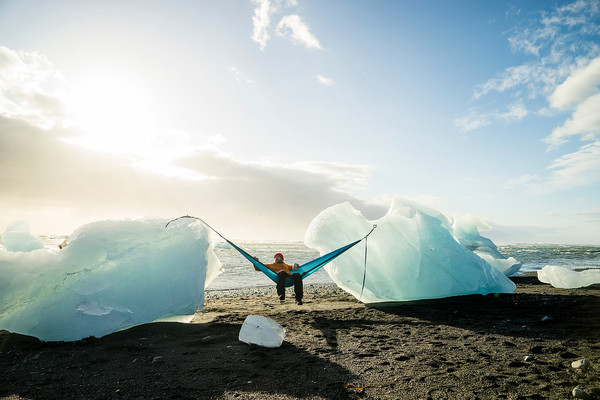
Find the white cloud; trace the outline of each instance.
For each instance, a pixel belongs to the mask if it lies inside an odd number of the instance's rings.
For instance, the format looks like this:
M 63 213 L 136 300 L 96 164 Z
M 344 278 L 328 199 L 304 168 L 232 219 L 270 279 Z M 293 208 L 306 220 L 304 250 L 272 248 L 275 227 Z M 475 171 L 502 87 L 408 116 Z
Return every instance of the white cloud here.
M 522 176 L 508 180 L 504 185 L 505 188 L 511 188 L 515 186 L 525 185 L 533 183 L 539 181 L 539 177 L 536 175 L 524 175 Z
M 564 108 L 580 102 L 599 92 L 598 85 L 600 85 L 600 57 L 597 57 L 588 64 L 575 70 L 563 83 L 559 85 L 549 97 L 550 106 L 554 108 Z
M 562 144 L 567 142 L 570 137 L 577 135 L 581 135 L 583 140 L 593 140 L 600 135 L 600 93 L 586 99 L 586 100 L 578 104 L 570 119 L 569 119 L 561 126 L 554 129 L 551 134 L 543 140 L 550 145 L 550 149 L 556 148 Z
M 62 124 L 66 118 L 66 112 L 64 104 L 64 80 L 61 73 L 56 68 L 46 57 L 38 53 L 19 51 L 19 52 L 0 46 L 0 116 L 11 118 L 21 119 L 44 129 L 49 129 Z
M 586 64 L 575 69 L 554 91 L 549 97 L 550 106 L 555 109 L 575 108 L 573 114 L 563 125 L 555 128 L 544 140 L 549 145 L 549 149 L 554 149 L 567 142 L 571 136 L 581 135 L 583 140 L 594 140 L 600 133 L 600 55 Z
M 231 67 L 227 70 L 237 82 L 241 83 L 245 83 L 252 84 L 256 83 L 254 80 L 247 78 L 245 74 L 241 70 L 236 67 Z
M 522 102 L 518 101 L 516 103 L 509 105 L 509 109 L 505 112 L 501 112 L 493 111 L 495 112 L 482 113 L 475 110 L 471 110 L 468 115 L 454 119 L 454 124 L 466 132 L 481 128 L 497 120 L 501 120 L 505 123 L 511 123 L 522 120 L 526 116 L 529 114 Z
M 553 162 L 548 168 L 553 173 L 548 181 L 548 190 L 561 190 L 581 186 L 586 186 L 600 183 L 600 140 L 592 143 L 584 145 L 576 152 L 564 155 Z
M 481 114 L 475 111 L 471 111 L 468 115 L 461 117 L 455 119 L 455 125 L 462 129 L 462 130 L 466 132 L 474 130 L 490 124 L 492 121 L 489 115 L 485 114 Z
M 521 51 L 527 54 L 539 56 L 540 50 L 546 45 L 547 41 L 551 40 L 558 34 L 559 28 L 554 24 L 547 23 L 549 19 L 541 21 L 543 22 L 543 27 L 535 30 L 526 29 L 517 33 L 508 39 L 511 49 L 515 52 Z
M 596 185 L 600 183 L 600 140 L 583 146 L 578 151 L 564 155 L 554 160 L 547 168 L 550 174 L 548 177 L 541 177 L 537 175 L 525 175 L 506 181 L 504 186 L 507 190 L 517 186 L 522 186 L 526 187 L 536 194 L 545 194 L 580 187 Z
M 254 3 L 258 5 L 254 12 L 254 16 L 252 17 L 253 25 L 253 32 L 252 39 L 260 45 L 260 49 L 264 50 L 270 37 L 268 30 L 270 25 L 270 21 L 271 15 L 276 11 L 276 4 L 268 0 L 254 0 Z
M 336 184 L 335 188 L 342 190 L 361 190 L 368 186 L 370 176 L 375 167 L 368 165 L 353 164 L 334 162 L 323 162 L 305 161 L 292 164 L 293 168 L 329 177 Z
M 137 127 L 144 134 L 143 153 L 123 151 L 116 153 L 88 146 L 83 126 L 76 131 L 66 129 L 61 123 L 61 97 L 55 94 L 52 84 L 59 74 L 47 59 L 35 53 L 19 53 L 0 46 L 0 189 L 0 228 L 17 219 L 27 219 L 35 232 L 68 233 L 81 224 L 100 219 L 149 215 L 170 217 L 186 214 L 196 214 L 218 223 L 233 238 L 301 239 L 312 218 L 325 208 L 348 200 L 358 209 L 371 214 L 384 213 L 386 207 L 362 201 L 348 191 L 363 189 L 368 183 L 371 167 L 351 164 L 307 162 L 284 166 L 265 163 L 243 163 L 221 149 L 225 139 L 221 136 L 197 137 L 180 130 L 148 132 L 144 126 Z M 247 80 L 238 68 L 229 71 L 234 77 Z M 45 131 L 46 123 L 52 123 L 53 129 Z
M 581 212 L 574 213 L 574 215 L 581 217 L 581 219 L 585 222 L 592 223 L 596 223 L 600 222 L 600 208 L 590 210 Z
M 481 84 L 475 88 L 473 96 L 476 100 L 491 92 L 503 93 L 512 90 L 519 90 L 515 95 L 521 98 L 533 99 L 541 95 L 547 96 L 573 71 L 573 65 L 582 60 L 595 58 L 600 54 L 600 48 L 593 37 L 600 34 L 600 26 L 597 19 L 599 14 L 597 1 L 578 0 L 574 2 L 558 8 L 548 13 L 542 13 L 538 21 L 528 21 L 526 27 L 517 27 L 509 39 L 509 45 L 514 52 L 522 52 L 534 58 L 520 65 L 508 67 L 500 75 Z
M 286 8 L 297 7 L 298 4 L 296 0 L 289 0 L 285 1 L 279 0 L 252 0 L 257 6 L 252 17 L 253 25 L 253 32 L 252 39 L 259 44 L 261 50 L 265 49 L 270 38 L 271 20 L 274 14 L 278 12 L 282 7 Z M 283 16 L 274 31 L 281 37 L 287 38 L 291 39 L 294 43 L 306 46 L 308 48 L 322 49 L 321 45 L 319 41 L 299 15 L 294 14 Z
M 527 25 L 515 27 L 508 39 L 511 49 L 530 57 L 526 62 L 506 68 L 501 74 L 478 85 L 473 92 L 473 97 L 476 101 L 491 93 L 500 93 L 504 95 L 490 99 L 489 104 L 499 101 L 510 102 L 505 113 L 496 110 L 471 111 L 467 116 L 456 119 L 455 123 L 465 131 L 477 129 L 496 121 L 508 123 L 522 120 L 533 109 L 538 110 L 535 115 L 541 118 L 546 117 L 556 118 L 565 111 L 572 111 L 570 117 L 556 127 L 543 139 L 549 146 L 548 150 L 553 150 L 575 137 L 587 142 L 578 151 L 558 157 L 547 169 L 550 174 L 527 175 L 507 181 L 505 186 L 525 185 L 537 192 L 546 193 L 552 191 L 597 184 L 600 179 L 600 165 L 597 140 L 600 135 L 600 47 L 596 41 L 600 33 L 600 3 L 595 0 L 576 0 L 546 12 L 540 12 L 537 20 L 522 20 Z
M 241 162 L 232 155 L 219 150 L 224 138 L 219 136 L 205 138 L 205 145 L 188 143 L 188 134 L 176 131 L 171 133 L 174 137 L 181 136 L 186 153 L 175 150 L 170 154 L 168 148 L 158 157 L 166 160 L 160 171 L 155 164 L 145 165 L 142 161 L 123 155 L 99 153 L 61 140 L 62 131 L 58 128 L 49 133 L 23 121 L 0 116 L 0 149 L 11 149 L 0 158 L 0 185 L 2 192 L 0 199 L 0 227 L 16 219 L 28 218 L 34 231 L 50 233 L 68 233 L 81 224 L 100 219 L 152 215 L 170 217 L 186 214 L 197 214 L 211 221 L 218 221 L 219 227 L 233 238 L 301 239 L 312 218 L 325 208 L 344 201 L 350 201 L 356 207 L 373 215 L 385 213 L 386 206 L 367 203 L 350 194 L 348 190 L 359 190 L 367 185 L 372 167 L 342 163 L 304 162 L 286 166 L 264 162 Z M 47 214 L 49 205 L 61 213 L 53 219 Z M 43 220 L 47 223 L 43 227 L 38 223 Z
M 283 37 L 290 37 L 296 43 L 301 44 L 309 48 L 322 49 L 320 42 L 310 31 L 310 30 L 299 15 L 286 15 L 281 20 L 277 26 L 276 33 Z
M 549 93 L 552 89 L 565 75 L 566 67 L 558 67 L 545 65 L 545 64 L 530 63 L 507 68 L 499 77 L 491 79 L 477 86 L 474 91 L 473 98 L 478 99 L 491 92 L 497 92 L 501 93 L 522 87 L 527 89 L 527 96 L 531 98 L 536 97 L 541 94 L 544 95 Z
M 522 119 L 529 114 L 522 102 L 518 102 L 513 104 L 509 106 L 509 110 L 507 112 L 499 114 L 499 117 L 507 122 L 511 122 L 523 120 Z
M 331 78 L 327 78 L 321 75 L 317 75 L 317 78 L 320 83 L 327 86 L 332 86 L 334 83 L 332 79 Z

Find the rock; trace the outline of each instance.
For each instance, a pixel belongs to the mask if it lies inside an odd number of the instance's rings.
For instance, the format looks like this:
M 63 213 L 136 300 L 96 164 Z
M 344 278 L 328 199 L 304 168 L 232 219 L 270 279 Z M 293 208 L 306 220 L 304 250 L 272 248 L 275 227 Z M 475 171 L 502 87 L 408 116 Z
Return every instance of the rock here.
M 576 398 L 586 399 L 590 398 L 589 394 L 587 393 L 582 389 L 575 387 L 572 391 L 572 395 Z
M 527 356 L 525 356 L 524 359 L 525 362 L 529 362 L 534 360 L 534 357 L 529 355 Z
M 152 361 L 152 364 L 155 364 L 164 362 L 162 356 L 155 356 Z
M 545 322 L 550 321 L 554 320 L 553 319 L 552 317 L 548 316 L 544 316 L 541 321 Z
M 571 363 L 572 368 L 579 369 L 583 369 L 587 367 L 589 363 L 590 362 L 586 359 L 580 359 L 582 360 L 578 360 Z

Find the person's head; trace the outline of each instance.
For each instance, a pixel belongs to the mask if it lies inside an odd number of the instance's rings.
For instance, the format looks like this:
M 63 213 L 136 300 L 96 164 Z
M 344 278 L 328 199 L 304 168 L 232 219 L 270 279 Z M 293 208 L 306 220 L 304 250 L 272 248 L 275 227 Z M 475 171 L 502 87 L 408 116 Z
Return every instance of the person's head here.
M 284 261 L 284 257 L 282 253 L 276 253 L 274 256 L 274 261 L 277 263 L 282 263 Z

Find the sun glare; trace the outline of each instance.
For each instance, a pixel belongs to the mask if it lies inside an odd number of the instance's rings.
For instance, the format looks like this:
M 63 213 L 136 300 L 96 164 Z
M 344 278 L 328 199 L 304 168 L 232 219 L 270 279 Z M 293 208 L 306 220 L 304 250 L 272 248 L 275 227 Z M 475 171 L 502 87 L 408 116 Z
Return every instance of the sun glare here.
M 179 145 L 185 141 L 186 132 L 167 130 L 158 120 L 159 108 L 154 100 L 159 94 L 153 93 L 151 81 L 121 71 L 103 70 L 101 71 L 89 71 L 72 81 L 70 85 L 68 105 L 71 117 L 71 124 L 78 132 L 77 136 L 66 140 L 70 143 L 81 146 L 94 151 L 124 156 L 130 158 L 132 167 L 167 176 L 196 180 L 206 179 L 207 177 L 189 170 L 171 165 L 173 160 L 190 152 L 190 147 Z M 178 140 L 174 141 L 168 139 L 175 135 Z
M 154 124 L 152 120 L 154 112 L 150 94 L 146 86 L 130 76 L 128 77 L 123 74 L 112 73 L 108 72 L 93 72 L 84 75 L 72 85 L 69 108 L 75 125 L 82 133 L 81 137 L 77 139 L 78 143 L 93 150 L 118 154 L 137 154 L 155 141 Z

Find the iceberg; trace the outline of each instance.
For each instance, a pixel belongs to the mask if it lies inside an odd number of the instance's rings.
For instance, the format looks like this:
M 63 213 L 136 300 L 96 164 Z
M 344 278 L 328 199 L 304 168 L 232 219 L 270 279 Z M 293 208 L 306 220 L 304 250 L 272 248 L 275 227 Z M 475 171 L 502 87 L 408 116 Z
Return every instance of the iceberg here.
M 523 264 L 512 257 L 506 257 L 501 254 L 495 244 L 489 239 L 484 237 L 479 234 L 479 229 L 489 229 L 489 227 L 475 216 L 463 217 L 455 216 L 452 226 L 452 230 L 455 237 L 460 244 L 472 251 L 491 265 L 499 270 L 508 276 L 515 274 Z
M 554 287 L 567 289 L 584 287 L 596 284 L 600 284 L 600 269 L 591 269 L 580 271 L 575 271 L 565 267 L 548 265 L 537 271 L 538 278 L 541 282 L 550 284 Z
M 440 298 L 470 294 L 511 293 L 517 288 L 503 273 L 470 250 L 460 244 L 454 236 L 452 226 L 444 214 L 407 197 L 398 196 L 394 200 L 387 214 L 378 220 L 370 222 L 347 202 L 330 207 L 313 219 L 305 235 L 305 244 L 323 254 L 357 238 L 369 231 L 374 223 L 379 227 L 369 236 L 367 247 L 358 245 L 351 249 L 324 268 L 337 285 L 365 303 L 393 302 Z
M 204 289 L 220 272 L 220 264 L 210 245 L 210 233 L 200 222 L 193 220 L 179 220 L 165 228 L 166 220 L 157 218 L 139 218 L 137 219 L 100 221 L 82 226 L 69 236 L 62 250 L 46 248 L 23 252 L 8 251 L 13 246 L 7 246 L 0 254 L 0 329 L 33 336 L 45 341 L 56 340 L 72 341 L 91 336 L 100 337 L 121 329 L 167 317 L 193 315 L 204 303 Z
M 280 347 L 285 337 L 285 331 L 282 326 L 275 321 L 267 317 L 250 315 L 246 317 L 246 318 L 240 330 L 238 338 L 242 342 L 271 348 Z
M 10 224 L 0 238 L 6 250 L 14 252 L 27 252 L 44 248 L 44 244 L 41 239 L 31 234 L 30 232 L 28 223 L 24 221 L 17 221 Z

